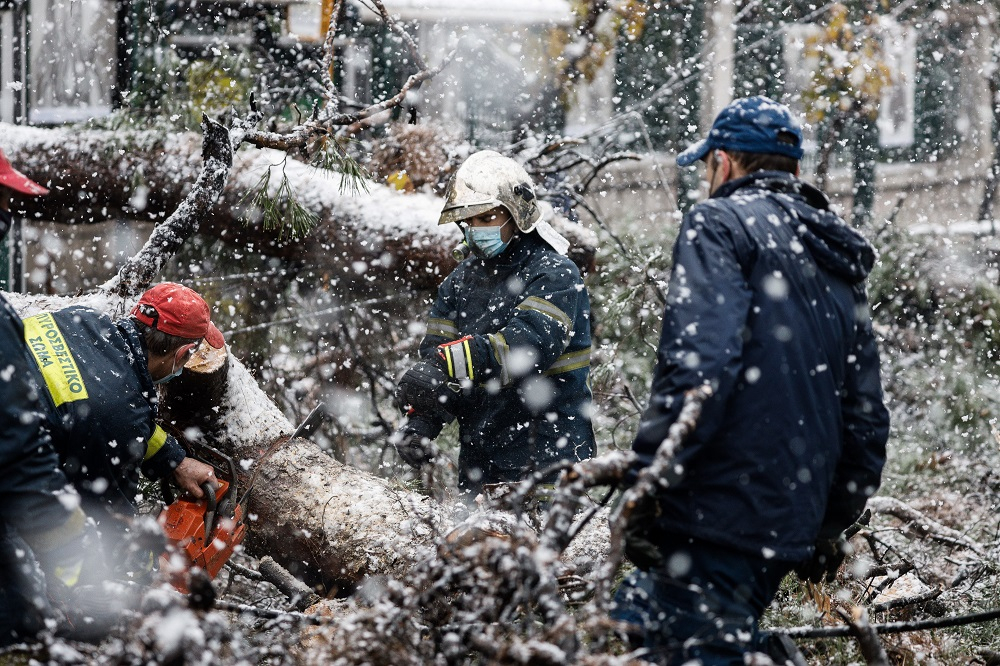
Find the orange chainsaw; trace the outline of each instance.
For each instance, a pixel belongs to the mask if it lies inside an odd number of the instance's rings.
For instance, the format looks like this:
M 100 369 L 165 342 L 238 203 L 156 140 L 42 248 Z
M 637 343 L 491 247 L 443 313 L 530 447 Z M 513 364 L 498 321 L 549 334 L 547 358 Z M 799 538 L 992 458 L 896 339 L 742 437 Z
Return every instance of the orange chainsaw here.
M 166 536 L 168 549 L 160 558 L 160 569 L 168 574 L 171 584 L 182 593 L 188 593 L 188 583 L 191 569 L 196 567 L 205 571 L 213 580 L 245 537 L 246 526 L 244 522 L 246 495 L 239 499 L 236 468 L 231 458 L 214 449 L 207 447 L 216 456 L 227 463 L 227 469 L 222 470 L 219 465 L 210 463 L 220 475 L 218 487 L 214 488 L 208 483 L 201 485 L 205 497 L 197 499 L 187 493 L 174 500 L 167 486 L 162 486 L 168 504 L 160 513 L 158 521 Z

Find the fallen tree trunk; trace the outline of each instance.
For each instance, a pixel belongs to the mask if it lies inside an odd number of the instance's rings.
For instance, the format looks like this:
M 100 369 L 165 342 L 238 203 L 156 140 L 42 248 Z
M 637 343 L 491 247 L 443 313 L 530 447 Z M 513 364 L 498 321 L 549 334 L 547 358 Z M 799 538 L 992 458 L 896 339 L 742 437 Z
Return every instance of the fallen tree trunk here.
M 404 194 L 380 183 L 366 182 L 367 191 L 354 192 L 340 174 L 320 170 L 295 160 L 280 151 L 251 149 L 235 152 L 231 174 L 214 207 L 201 216 L 199 232 L 217 237 L 242 250 L 295 259 L 320 269 L 364 273 L 391 282 L 401 281 L 419 288 L 435 287 L 455 264 L 450 252 L 461 239 L 455 225 L 436 225 L 444 200 L 425 193 Z M 22 172 L 51 189 L 48 196 L 14 202 L 27 217 L 71 224 L 83 224 L 119 218 L 160 221 L 177 209 L 201 174 L 200 137 L 195 134 L 31 128 L 0 123 L 6 155 Z M 283 170 L 296 200 L 319 218 L 316 228 L 303 238 L 282 236 L 256 222 L 248 225 L 240 220 L 248 211 L 244 200 L 270 168 L 270 188 L 275 194 Z M 570 254 L 580 266 L 591 267 L 597 239 L 587 228 L 556 217 L 552 224 L 574 244 Z
M 197 356 L 174 387 L 168 384 L 163 394 L 165 420 L 180 433 L 193 426 L 203 430 L 212 444 L 237 460 L 241 493 L 249 488 L 247 551 L 258 557 L 269 555 L 303 581 L 320 587 L 326 595 L 349 591 L 367 575 L 403 575 L 417 560 L 438 531 L 450 527 L 442 506 L 423 497 L 392 486 L 390 482 L 336 461 L 308 439 L 288 439 L 294 428 L 258 386 L 245 367 L 230 356 L 227 377 L 215 409 L 198 412 L 176 408 L 184 400 L 197 403 L 200 390 L 191 386 L 218 386 L 211 376 L 222 369 L 200 374 Z M 212 405 L 213 396 L 201 392 L 202 404 Z

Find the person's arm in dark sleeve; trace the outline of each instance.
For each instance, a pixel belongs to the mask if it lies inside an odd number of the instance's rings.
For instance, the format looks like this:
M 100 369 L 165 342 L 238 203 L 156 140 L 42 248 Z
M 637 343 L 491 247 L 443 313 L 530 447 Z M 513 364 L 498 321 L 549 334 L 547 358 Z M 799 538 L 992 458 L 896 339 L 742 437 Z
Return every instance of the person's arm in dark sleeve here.
M 214 468 L 208 464 L 188 456 L 177 440 L 155 425 L 153 434 L 148 441 L 144 460 L 140 468 L 144 475 L 153 480 L 159 480 L 171 476 L 180 488 L 199 498 L 203 496 L 203 487 L 206 482 L 216 488 L 217 484 Z
M 0 446 L 0 467 L 4 472 L 0 477 L 0 519 L 15 529 L 32 547 L 50 576 L 57 566 L 67 562 L 79 564 L 84 556 L 78 548 L 83 537 L 85 516 L 80 507 L 80 500 L 61 470 L 58 457 L 47 435 L 42 432 L 31 433 L 19 422 L 20 433 L 12 432 L 9 419 L 4 419 L 3 442 Z M 56 575 L 67 585 L 73 585 L 80 571 L 65 567 Z
M 820 537 L 831 538 L 849 527 L 862 513 L 868 498 L 877 491 L 886 459 L 886 446 L 889 430 L 889 414 L 884 404 L 880 374 L 880 361 L 863 287 L 859 285 L 856 289 L 857 312 L 860 312 L 854 354 L 848 358 L 844 392 L 841 403 L 843 419 L 843 449 L 837 466 Z
M 509 386 L 529 375 L 542 373 L 554 364 L 567 348 L 574 334 L 573 323 L 583 295 L 584 286 L 578 270 L 572 262 L 566 261 L 536 275 L 525 288 L 511 318 L 494 333 L 475 335 L 460 339 L 442 350 L 446 357 L 446 370 L 451 377 L 460 380 L 468 379 L 476 386 L 496 379 L 500 386 Z
M 168 434 L 159 426 L 155 426 L 153 433 L 147 443 L 146 451 L 140 469 L 144 476 L 155 481 L 169 476 L 180 464 L 186 458 L 186 453 L 177 440 Z
M 652 384 L 649 404 L 642 417 L 633 448 L 644 463 L 650 462 L 679 415 L 687 390 L 709 384 L 714 395 L 704 404 L 698 428 L 703 432 L 719 421 L 718 412 L 725 404 L 738 379 L 742 355 L 744 330 L 753 295 L 741 268 L 740 257 L 748 251 L 749 244 L 731 230 L 738 226 L 724 224 L 722 219 L 706 219 L 707 214 L 729 215 L 710 206 L 703 205 L 686 214 L 674 249 L 673 268 L 668 288 L 657 361 Z
M 38 399 L 40 395 L 30 364 L 21 342 L 23 335 L 19 320 L 3 300 L 4 309 L 0 314 L 0 348 L 6 361 L 15 371 L 0 380 L 0 471 L 0 520 L 14 530 L 32 549 L 46 575 L 71 588 L 78 582 L 85 558 L 84 539 L 86 517 L 80 506 L 80 499 L 61 470 L 59 458 L 43 425 L 44 413 Z

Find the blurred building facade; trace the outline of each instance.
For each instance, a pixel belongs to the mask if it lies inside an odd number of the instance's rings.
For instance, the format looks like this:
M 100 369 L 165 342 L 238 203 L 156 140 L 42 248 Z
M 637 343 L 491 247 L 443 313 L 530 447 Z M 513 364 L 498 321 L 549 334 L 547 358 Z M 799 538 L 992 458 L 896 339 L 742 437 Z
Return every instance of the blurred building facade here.
M 991 78 L 996 70 L 997 16 L 991 3 L 867 3 L 854 0 L 817 7 L 806 1 L 648 3 L 621 32 L 604 64 L 575 83 L 571 99 L 551 85 L 559 66 L 559 49 L 574 40 L 581 2 L 559 0 L 386 0 L 385 5 L 414 37 L 426 61 L 433 66 L 454 48 L 457 57 L 441 74 L 410 93 L 399 111 L 416 121 L 441 123 L 472 144 L 504 148 L 524 138 L 524 129 L 568 135 L 638 153 L 642 160 L 613 168 L 593 203 L 599 209 L 633 211 L 639 216 L 673 213 L 698 197 L 698 175 L 674 171 L 671 155 L 701 134 L 721 107 L 737 95 L 766 94 L 786 102 L 807 118 L 806 177 L 819 177 L 847 212 L 857 197 L 871 197 L 872 218 L 885 218 L 903 200 L 900 219 L 916 223 L 975 219 L 996 141 Z M 118 106 L 137 104 L 169 113 L 175 95 L 161 91 L 184 84 L 195 105 L 214 101 L 206 90 L 220 82 L 229 86 L 231 98 L 214 96 L 218 108 L 225 109 L 256 89 L 275 110 L 295 100 L 304 109 L 317 94 L 306 63 L 317 62 L 333 0 L 0 0 L 0 121 L 53 125 L 107 115 Z M 416 70 L 403 45 L 379 20 L 365 0 L 345 0 L 336 44 L 335 77 L 344 99 L 362 105 L 385 98 Z M 837 112 L 846 98 L 831 93 L 844 84 L 864 93 L 875 115 Z M 861 70 L 876 72 L 872 81 L 853 81 Z M 845 12 L 839 28 L 834 11 Z

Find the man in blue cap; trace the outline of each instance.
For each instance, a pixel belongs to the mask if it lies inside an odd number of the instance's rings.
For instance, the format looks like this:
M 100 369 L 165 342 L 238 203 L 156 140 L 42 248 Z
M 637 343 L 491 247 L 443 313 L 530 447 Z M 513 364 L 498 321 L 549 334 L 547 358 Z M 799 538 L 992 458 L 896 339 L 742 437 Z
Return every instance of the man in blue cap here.
M 696 427 L 676 456 L 673 473 L 641 516 L 634 516 L 627 528 L 627 553 L 640 570 L 623 584 L 616 597 L 615 618 L 633 623 L 631 639 L 662 663 L 744 664 L 744 654 L 758 649 L 757 623 L 787 573 L 794 569 L 810 581 L 833 580 L 847 547 L 842 533 L 853 524 L 880 483 L 889 425 L 880 382 L 879 363 L 864 283 L 876 256 L 870 244 L 833 212 L 821 191 L 798 179 L 803 133 L 787 107 L 764 96 L 737 100 L 721 111 L 707 137 L 677 156 L 680 167 L 704 161 L 710 197 L 685 214 L 676 243 L 650 400 L 633 445 L 644 465 L 651 461 L 679 414 L 686 391 L 707 384 L 712 390 Z

